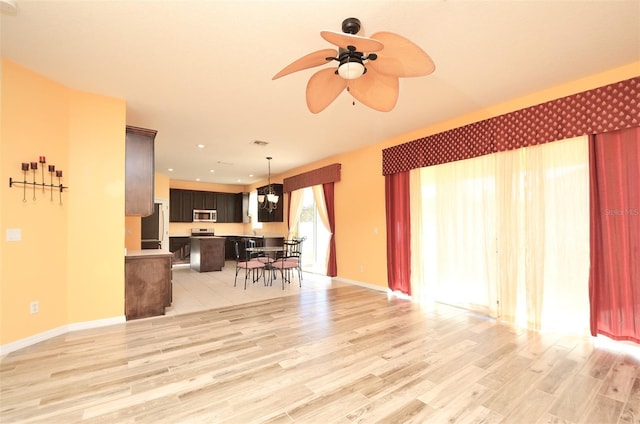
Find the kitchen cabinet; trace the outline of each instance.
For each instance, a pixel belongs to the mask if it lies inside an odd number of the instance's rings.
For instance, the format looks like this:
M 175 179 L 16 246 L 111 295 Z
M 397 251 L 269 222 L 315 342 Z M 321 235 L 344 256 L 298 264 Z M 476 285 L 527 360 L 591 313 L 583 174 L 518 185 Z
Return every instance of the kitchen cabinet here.
M 217 206 L 218 216 L 218 222 L 228 223 L 241 222 L 241 213 L 242 205 L 240 196 L 240 203 L 238 203 L 238 194 L 232 193 L 217 193 L 218 207 Z
M 201 191 L 192 191 L 192 209 L 209 210 L 215 210 L 217 207 L 217 195 L 215 192 Z
M 283 205 L 284 201 L 283 190 L 283 184 L 271 184 L 271 185 L 275 192 L 275 194 L 279 196 L 279 200 L 277 204 L 277 208 L 270 212 L 266 209 L 261 209 L 258 203 L 258 222 L 283 222 Z M 265 192 L 268 186 L 264 186 L 257 189 L 259 194 Z
M 238 223 L 244 223 L 244 217 L 247 213 L 243 207 L 243 199 L 244 193 L 237 193 L 234 196 L 233 204 L 234 202 L 233 221 L 231 222 Z
M 170 189 L 170 222 L 193 222 L 193 191 L 189 190 L 174 189 Z
M 125 315 L 127 320 L 156 316 L 165 314 L 165 308 L 172 304 L 172 288 L 171 253 L 164 251 L 143 250 L 129 252 L 125 257 Z
M 212 192 L 195 190 L 175 189 L 170 189 L 170 222 L 193 222 L 193 209 L 217 210 L 217 222 L 222 223 L 243 223 L 243 193 L 232 193 Z
M 268 236 L 270 237 L 265 236 L 263 239 L 263 246 L 268 247 L 284 246 L 284 237 L 276 237 Z
M 169 249 L 173 256 L 173 260 L 175 264 L 182 263 L 190 263 L 190 236 L 169 236 Z
M 142 216 L 148 216 L 153 213 L 154 203 L 154 142 L 157 131 L 153 130 L 130 126 L 126 126 L 125 161 L 125 215 Z

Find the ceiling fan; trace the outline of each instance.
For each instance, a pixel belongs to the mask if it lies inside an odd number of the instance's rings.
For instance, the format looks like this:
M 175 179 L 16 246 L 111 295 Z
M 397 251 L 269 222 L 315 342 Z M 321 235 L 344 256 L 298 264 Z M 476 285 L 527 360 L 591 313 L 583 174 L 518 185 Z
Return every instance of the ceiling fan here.
M 274 80 L 291 73 L 336 61 L 340 63 L 337 68 L 326 68 L 313 74 L 307 83 L 306 94 L 307 106 L 312 113 L 318 113 L 326 108 L 345 88 L 356 99 L 367 106 L 379 111 L 387 112 L 393 109 L 398 99 L 399 77 L 412 77 L 428 75 L 435 70 L 435 65 L 429 55 L 411 41 L 397 34 L 389 32 L 378 32 L 368 37 L 356 35 L 360 30 L 361 22 L 356 18 L 346 18 L 342 24 L 342 33 L 330 31 L 320 31 L 321 37 L 339 48 L 318 50 L 302 57 L 285 67 L 272 78 Z

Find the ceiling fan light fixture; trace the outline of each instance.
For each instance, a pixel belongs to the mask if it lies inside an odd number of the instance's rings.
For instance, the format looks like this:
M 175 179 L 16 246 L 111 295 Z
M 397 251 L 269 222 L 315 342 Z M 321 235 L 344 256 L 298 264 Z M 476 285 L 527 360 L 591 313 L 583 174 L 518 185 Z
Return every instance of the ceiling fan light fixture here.
M 350 80 L 359 78 L 361 76 L 365 73 L 365 69 L 364 65 L 360 62 L 354 61 L 348 61 L 341 64 L 338 68 L 338 74 L 344 79 Z

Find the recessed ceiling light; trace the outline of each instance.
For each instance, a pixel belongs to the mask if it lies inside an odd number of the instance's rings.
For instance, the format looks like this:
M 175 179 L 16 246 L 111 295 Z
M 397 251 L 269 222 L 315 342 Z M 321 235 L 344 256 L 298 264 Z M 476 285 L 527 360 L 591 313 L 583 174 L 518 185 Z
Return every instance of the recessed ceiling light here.
M 201 149 L 205 148 L 205 145 L 201 144 L 197 144 L 196 146 Z
M 216 171 L 214 169 L 210 169 L 209 171 L 210 173 L 214 173 Z
M 200 181 L 200 178 L 197 178 L 194 180 L 199 181 Z
M 253 177 L 254 175 L 253 174 L 249 174 L 249 177 Z
M 8 15 L 17 15 L 17 8 L 16 4 L 14 0 L 0 0 L 0 13 Z
M 169 173 L 170 172 L 173 172 L 174 169 L 172 168 L 168 168 Z

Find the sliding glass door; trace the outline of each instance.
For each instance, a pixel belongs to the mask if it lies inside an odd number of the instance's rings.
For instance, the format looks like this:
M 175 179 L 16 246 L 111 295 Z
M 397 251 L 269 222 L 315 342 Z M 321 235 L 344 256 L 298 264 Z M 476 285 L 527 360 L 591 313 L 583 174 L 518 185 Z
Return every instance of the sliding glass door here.
M 325 275 L 330 234 L 322 224 L 314 198 L 312 187 L 308 187 L 300 190 L 303 192 L 303 204 L 299 224 L 298 222 L 297 234 L 298 238 L 305 238 L 302 247 L 303 251 L 302 256 L 302 267 L 303 271 Z
M 419 223 L 412 227 L 419 235 L 412 248 L 422 261 L 422 266 L 412 266 L 412 292 L 419 301 L 446 303 L 470 309 L 536 330 L 569 330 L 573 332 L 585 332 L 589 324 L 588 282 L 589 260 L 589 183 L 587 138 L 581 137 L 421 169 L 418 176 L 412 176 L 412 218 L 419 217 Z

